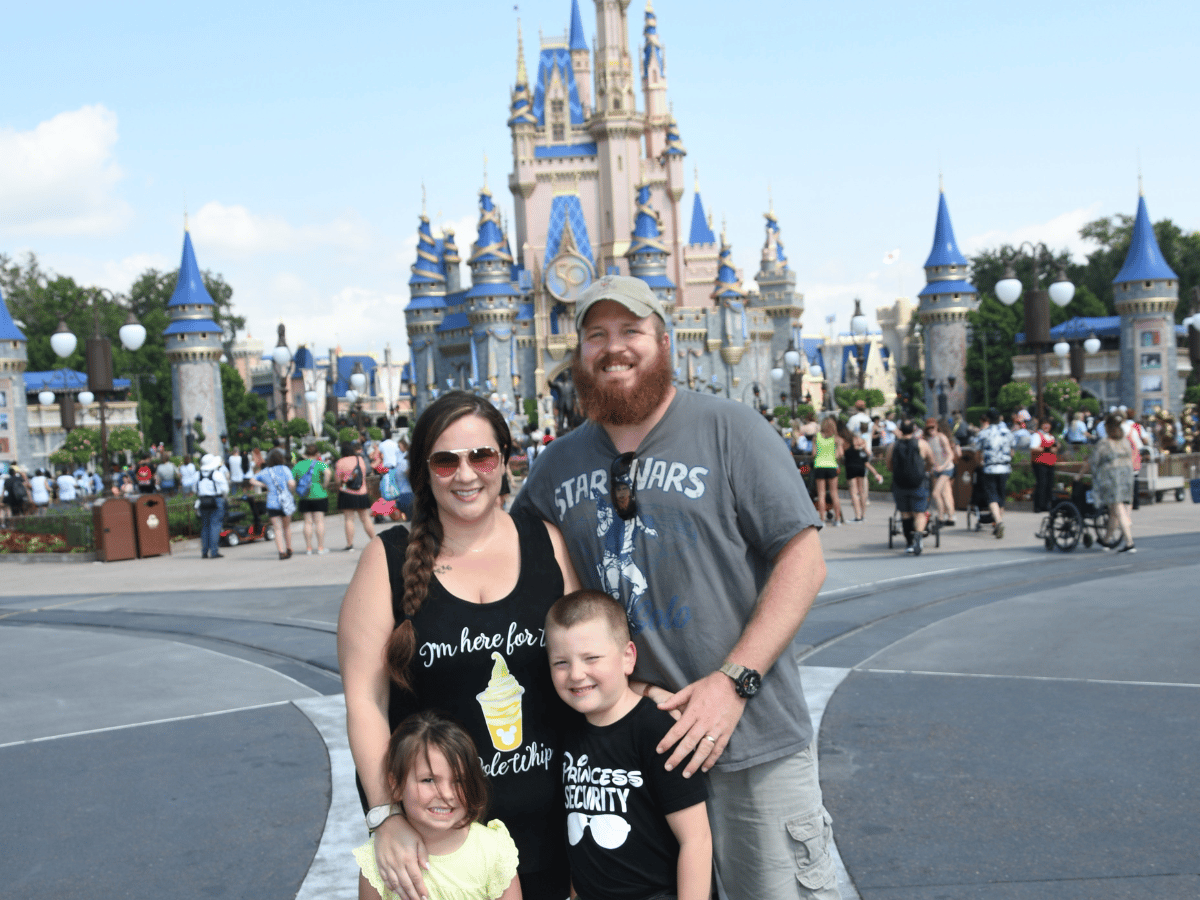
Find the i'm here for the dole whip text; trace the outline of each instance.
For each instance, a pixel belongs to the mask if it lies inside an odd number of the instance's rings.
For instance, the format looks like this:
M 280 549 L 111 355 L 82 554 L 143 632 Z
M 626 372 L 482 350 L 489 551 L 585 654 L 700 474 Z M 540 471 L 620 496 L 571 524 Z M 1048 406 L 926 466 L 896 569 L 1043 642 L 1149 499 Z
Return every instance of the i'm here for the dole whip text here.
M 505 658 L 521 648 L 534 646 L 544 647 L 544 629 L 538 629 L 536 633 L 511 621 L 506 634 L 471 633 L 469 627 L 463 627 L 457 643 L 425 641 L 419 648 L 419 657 L 427 669 L 440 659 L 453 658 L 475 653 L 489 653 L 493 663 L 490 680 L 476 698 L 480 705 L 494 750 L 491 760 L 479 758 L 485 774 L 490 777 L 525 772 L 538 767 L 550 770 L 553 750 L 534 741 L 524 744 L 522 708 L 522 697 L 525 689 L 509 671 Z M 487 748 L 480 746 L 481 753 Z

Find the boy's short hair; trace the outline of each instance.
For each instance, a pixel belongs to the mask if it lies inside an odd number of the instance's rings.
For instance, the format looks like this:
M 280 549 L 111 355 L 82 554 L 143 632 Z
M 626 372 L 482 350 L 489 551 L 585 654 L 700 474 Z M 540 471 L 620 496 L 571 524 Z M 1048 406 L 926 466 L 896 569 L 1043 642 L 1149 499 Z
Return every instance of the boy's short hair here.
M 607 622 L 610 632 L 620 647 L 626 644 L 631 640 L 629 625 L 625 610 L 622 604 L 609 595 L 596 590 L 582 589 L 571 593 L 557 600 L 551 607 L 547 614 L 545 624 L 548 631 L 551 626 L 569 628 L 581 623 L 601 618 Z

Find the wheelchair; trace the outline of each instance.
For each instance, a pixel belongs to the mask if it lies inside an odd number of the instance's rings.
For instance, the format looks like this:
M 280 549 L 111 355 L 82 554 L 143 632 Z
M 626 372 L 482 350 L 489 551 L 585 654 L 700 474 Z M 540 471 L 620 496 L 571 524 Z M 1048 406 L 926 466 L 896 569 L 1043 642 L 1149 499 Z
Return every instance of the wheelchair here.
M 1108 529 L 1109 514 L 1107 506 L 1097 506 L 1093 503 L 1091 486 L 1080 481 L 1074 481 L 1069 491 L 1056 488 L 1054 495 L 1055 503 L 1051 510 L 1043 519 L 1040 528 L 1035 537 L 1042 540 L 1047 551 L 1059 550 L 1063 552 L 1072 552 L 1081 541 L 1086 549 L 1099 542 Z

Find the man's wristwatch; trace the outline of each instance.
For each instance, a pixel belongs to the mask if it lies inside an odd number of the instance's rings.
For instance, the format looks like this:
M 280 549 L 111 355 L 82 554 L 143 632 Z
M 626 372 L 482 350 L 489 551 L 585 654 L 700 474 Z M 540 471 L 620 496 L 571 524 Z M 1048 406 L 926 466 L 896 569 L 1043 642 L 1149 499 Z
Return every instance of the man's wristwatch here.
M 369 831 L 372 832 L 382 825 L 385 820 L 391 816 L 401 814 L 402 810 L 399 804 L 393 803 L 392 804 L 382 805 L 371 808 L 366 815 L 366 823 Z
M 761 687 L 762 677 L 760 673 L 755 670 L 728 661 L 718 670 L 733 680 L 736 693 L 741 697 L 746 698 L 753 697 Z

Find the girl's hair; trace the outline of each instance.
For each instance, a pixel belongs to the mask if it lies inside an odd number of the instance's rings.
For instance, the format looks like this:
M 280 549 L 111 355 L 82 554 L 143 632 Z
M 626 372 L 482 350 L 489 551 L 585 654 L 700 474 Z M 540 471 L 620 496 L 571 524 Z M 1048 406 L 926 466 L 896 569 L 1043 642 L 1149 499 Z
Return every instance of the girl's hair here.
M 280 465 L 286 465 L 286 457 L 284 451 L 280 448 L 276 447 L 271 450 L 266 459 L 266 465 L 269 467 Z
M 1104 424 L 1107 437 L 1111 440 L 1120 440 L 1124 437 L 1121 418 L 1117 414 L 1110 413 L 1105 417 Z
M 821 435 L 827 437 L 837 435 L 837 423 L 833 416 L 827 416 L 821 424 L 820 431 Z
M 437 748 L 447 760 L 455 783 L 459 788 L 464 809 L 464 822 L 456 827 L 463 827 L 480 820 L 486 812 L 489 800 L 487 782 L 481 767 L 476 746 L 467 731 L 454 720 L 432 709 L 407 716 L 390 737 L 386 761 L 386 765 L 395 801 L 400 801 L 408 777 L 415 765 L 419 754 L 428 760 L 430 746 Z
M 393 631 L 385 650 L 389 672 L 394 681 L 403 688 L 411 691 L 408 670 L 416 648 L 416 635 L 411 620 L 426 598 L 434 564 L 440 550 L 443 534 L 427 461 L 431 448 L 445 430 L 458 420 L 470 415 L 481 417 L 491 426 L 501 453 L 503 464 L 507 465 L 512 447 L 511 434 L 503 416 L 488 400 L 463 391 L 452 391 L 442 395 L 425 409 L 415 426 L 408 455 L 408 476 L 413 494 L 413 513 L 403 572 L 405 621 Z

